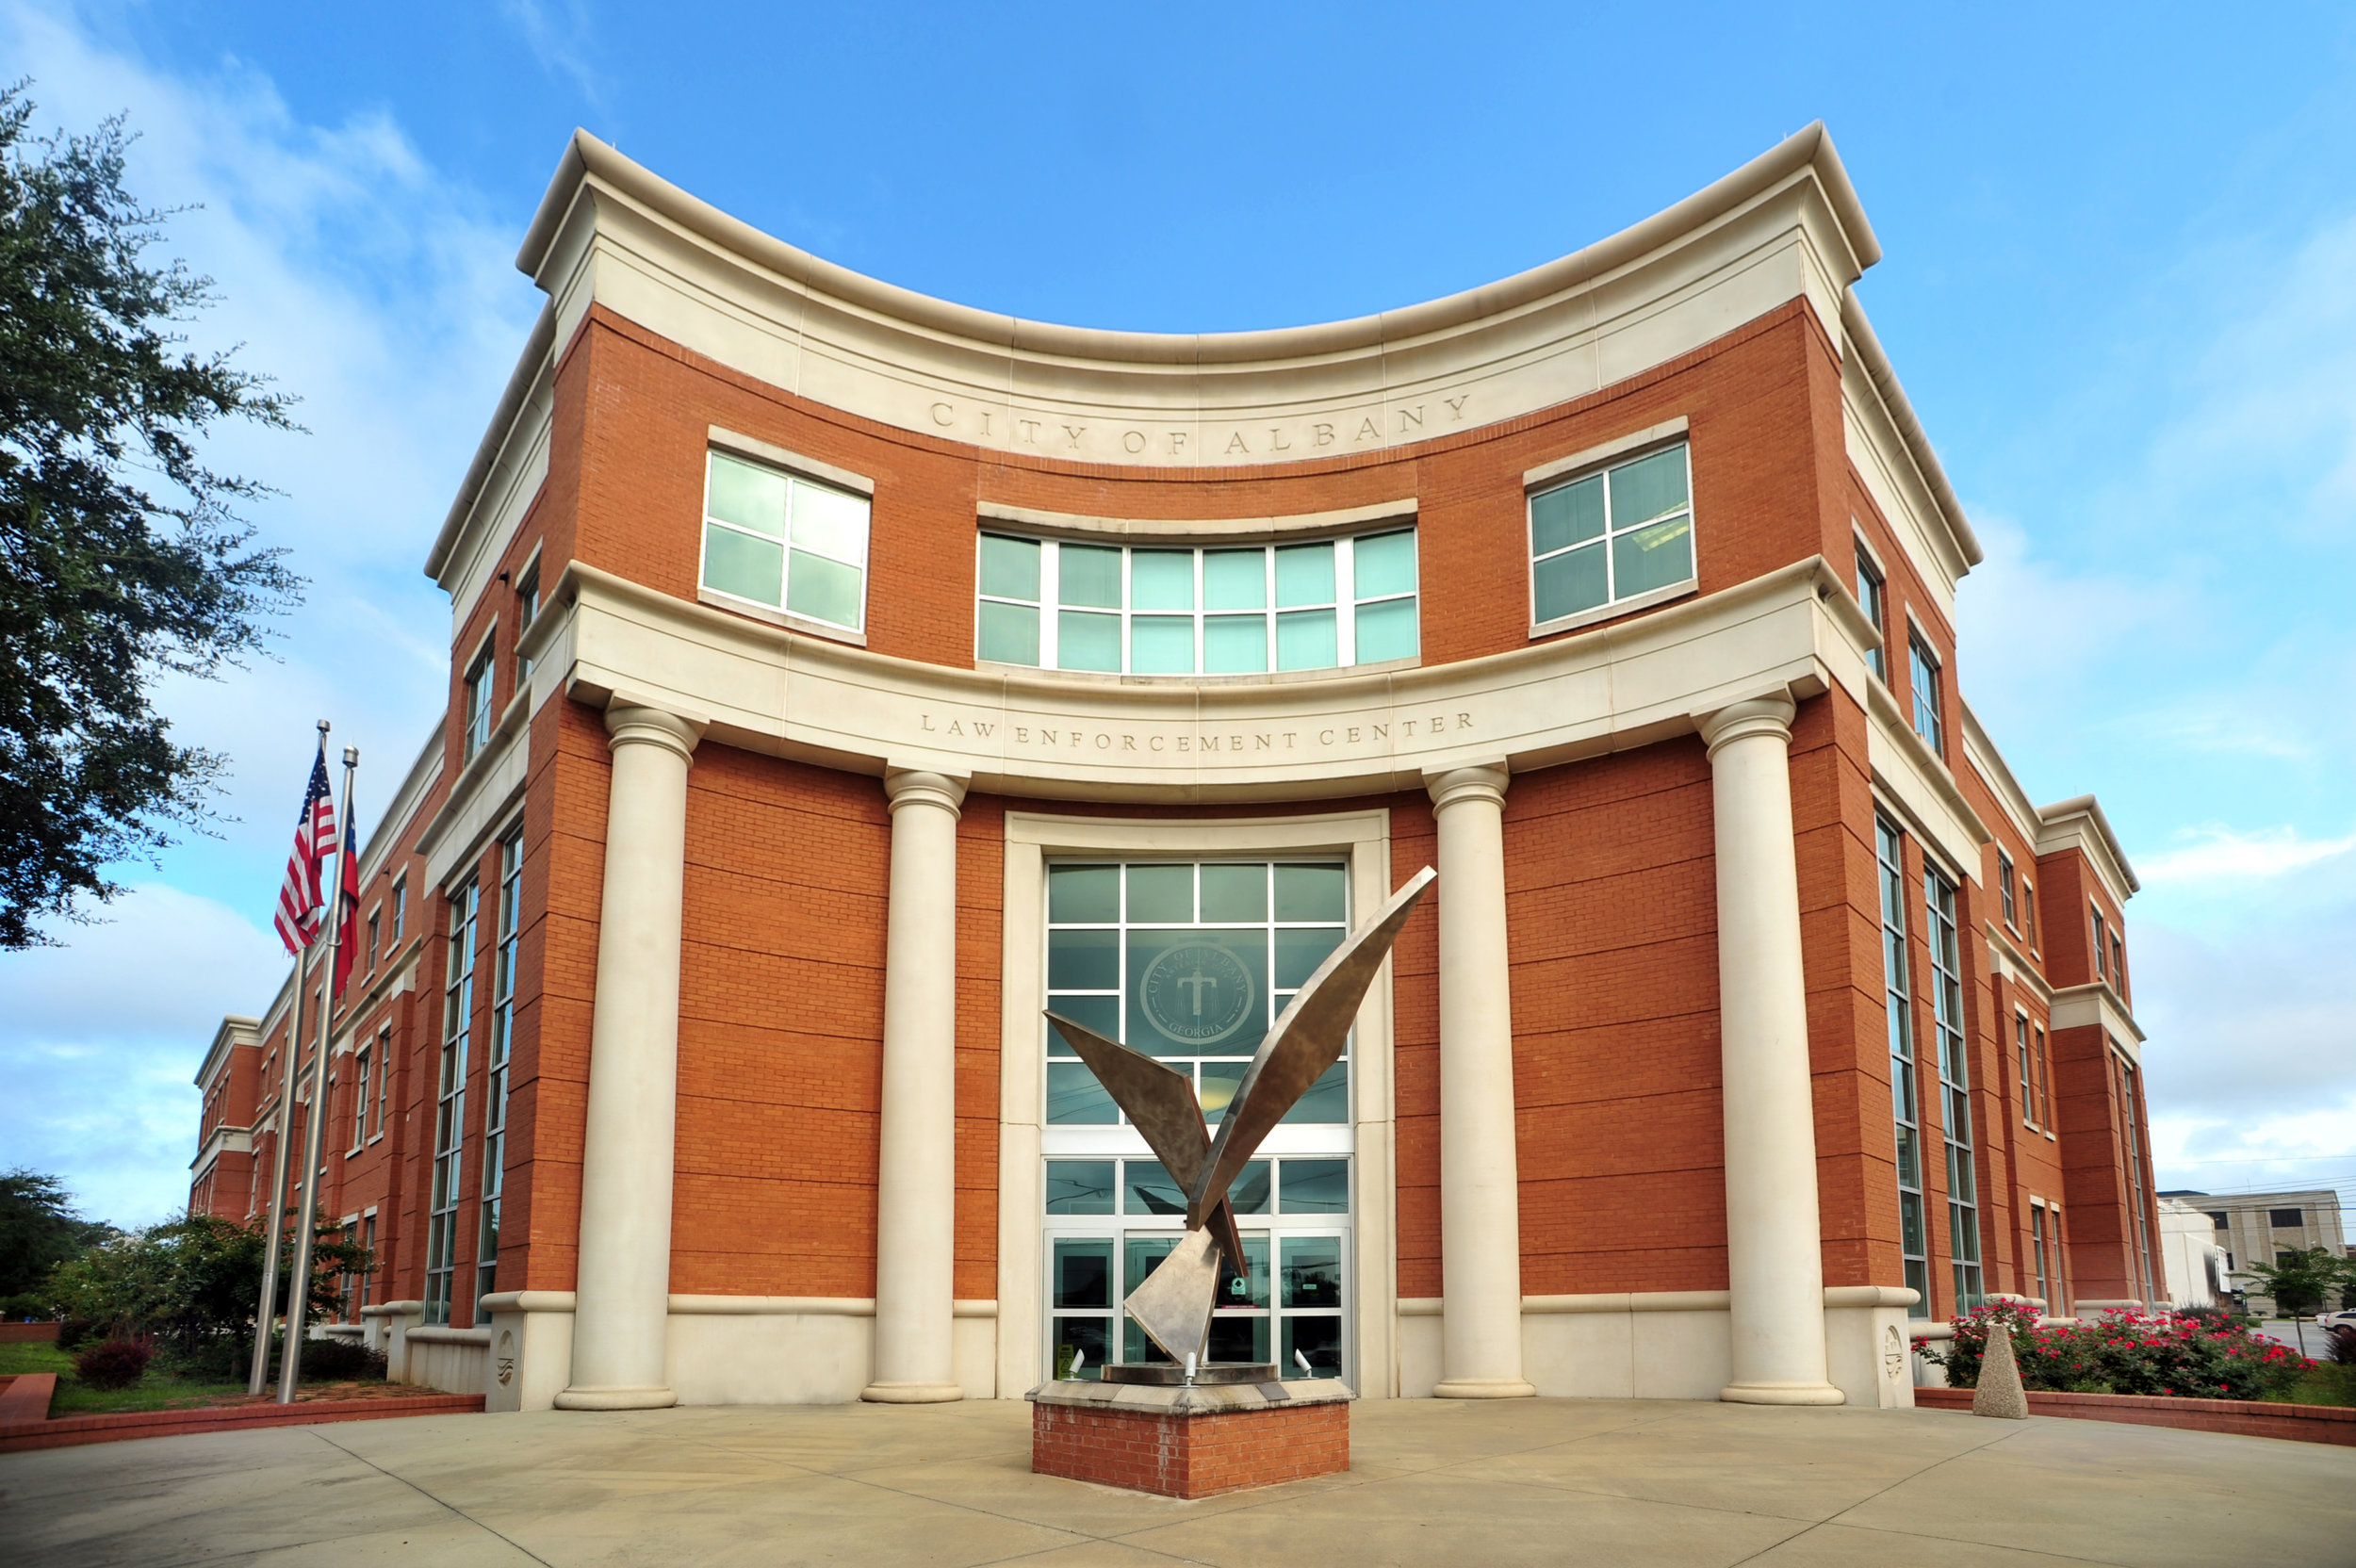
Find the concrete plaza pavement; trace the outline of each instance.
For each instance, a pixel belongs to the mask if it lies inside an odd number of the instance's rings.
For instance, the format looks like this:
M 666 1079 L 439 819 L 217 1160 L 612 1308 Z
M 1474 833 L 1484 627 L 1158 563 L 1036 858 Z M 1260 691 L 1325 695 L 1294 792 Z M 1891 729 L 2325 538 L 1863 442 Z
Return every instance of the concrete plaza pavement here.
M 2072 1420 L 1996 1421 L 1934 1411 L 1779 1410 L 1715 1403 L 1553 1400 L 1363 1402 L 1353 1409 L 1354 1467 L 1347 1475 L 1186 1504 L 1029 1474 L 1027 1405 L 1000 1401 L 944 1406 L 707 1407 L 632 1413 L 436 1416 L 188 1436 L 0 1456 L 0 1558 L 16 1568 L 214 1563 L 510 1565 L 758 1563 L 1137 1565 L 1183 1562 L 1301 1568 L 1436 1564 L 1958 1565 L 2265 1563 L 2340 1568 L 2356 1561 L 2356 1449 Z

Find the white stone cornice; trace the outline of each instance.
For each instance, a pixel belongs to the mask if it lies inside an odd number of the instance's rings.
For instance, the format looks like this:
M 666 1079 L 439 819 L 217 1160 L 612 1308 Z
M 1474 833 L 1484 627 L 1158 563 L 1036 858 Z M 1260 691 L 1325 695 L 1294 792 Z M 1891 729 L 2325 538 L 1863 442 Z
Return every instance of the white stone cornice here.
M 417 852 L 427 862 L 426 887 L 438 890 L 475 854 L 520 798 L 528 775 L 530 693 L 517 693 L 501 714 L 486 743 L 461 770 L 444 802 L 417 838 Z
M 2134 1062 L 2140 1064 L 2140 1046 L 2147 1038 L 2121 998 L 2106 980 L 2053 990 L 2049 1010 L 2050 1027 L 2056 1031 L 2091 1025 L 2101 1027 L 2111 1042 Z
M 2121 908 L 2141 887 L 2098 800 L 2090 793 L 2037 808 L 2041 827 L 2035 843 L 2039 857 L 2077 850 L 2084 856 Z
M 1883 798 L 1923 840 L 1936 847 L 1954 874 L 1975 884 L 1982 878 L 1981 849 L 1993 836 L 1961 791 L 1947 765 L 1912 728 L 1896 697 L 1882 681 L 1868 682 L 1869 757 L 1873 783 Z
M 902 768 L 967 778 L 974 789 L 1033 797 L 1180 801 L 1314 799 L 1423 787 L 1428 775 L 1501 761 L 1520 772 L 1693 733 L 1697 715 L 1754 697 L 1813 697 L 1835 684 L 1866 688 L 1854 603 L 1822 558 L 1810 558 L 1729 589 L 1592 631 L 1457 663 L 1282 682 L 1092 681 L 922 663 L 831 644 L 669 596 L 578 563 L 569 568 L 544 615 L 539 676 L 595 707 L 627 701 L 701 723 L 720 743 L 873 775 Z M 483 820 L 460 784 L 437 823 Z
M 1994 972 L 1999 976 L 2010 979 L 2022 986 L 2050 1008 L 2055 991 L 2032 959 L 1998 920 L 1991 918 L 1984 923 L 1989 940 Z

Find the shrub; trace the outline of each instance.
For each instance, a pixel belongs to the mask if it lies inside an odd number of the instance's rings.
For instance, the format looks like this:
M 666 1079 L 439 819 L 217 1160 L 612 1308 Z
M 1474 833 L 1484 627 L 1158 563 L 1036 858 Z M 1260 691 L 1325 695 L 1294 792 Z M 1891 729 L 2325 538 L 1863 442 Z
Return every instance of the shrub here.
M 300 1364 L 301 1377 L 307 1381 L 383 1380 L 388 1364 L 385 1355 L 368 1350 L 364 1343 L 335 1338 L 306 1341 L 303 1347 Z
M 1974 1387 L 1991 1324 L 2008 1323 L 2024 1386 L 2030 1389 L 2233 1399 L 2264 1399 L 2286 1393 L 2315 1364 L 2272 1340 L 2255 1337 L 2238 1324 L 2217 1328 L 2186 1315 L 2146 1317 L 2121 1311 L 2106 1312 L 2100 1320 L 2070 1325 L 2038 1324 L 2030 1311 L 2012 1302 L 1996 1302 L 1953 1320 L 1955 1336 L 1946 1352 L 1922 1347 L 1925 1358 L 1944 1366 L 1953 1386 Z
M 2331 1327 L 2326 1332 L 2333 1362 L 2344 1366 L 2356 1366 L 2356 1326 L 2343 1324 Z
M 118 1339 L 107 1341 L 80 1352 L 74 1360 L 75 1376 L 84 1386 L 97 1390 L 117 1390 L 130 1387 L 140 1380 L 152 1356 L 150 1347 L 138 1341 Z
M 69 1315 L 61 1320 L 57 1342 L 58 1348 L 70 1352 L 101 1337 L 101 1326 L 92 1319 Z

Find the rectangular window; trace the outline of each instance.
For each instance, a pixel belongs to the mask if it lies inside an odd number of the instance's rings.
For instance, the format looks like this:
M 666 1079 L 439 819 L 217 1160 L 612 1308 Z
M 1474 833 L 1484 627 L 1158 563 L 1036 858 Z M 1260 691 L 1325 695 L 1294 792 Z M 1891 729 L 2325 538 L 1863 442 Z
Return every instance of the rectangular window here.
M 2042 1127 L 2050 1130 L 2054 1127 L 2051 1093 L 2051 1068 L 2049 1041 L 2043 1026 L 2035 1026 L 2033 1030 L 2036 1047 L 2036 1059 L 2037 1070 L 2037 1096 L 2039 1121 Z
M 1926 866 L 1924 874 L 1934 1027 L 1937 1033 L 1944 1139 L 1946 1151 L 1952 1258 L 1957 1312 L 1968 1312 L 1984 1304 L 1968 1065 L 1963 1023 L 1964 1008 L 1956 923 L 1956 888 L 1939 870 Z
M 1158 1058 L 1193 1079 L 1205 1118 L 1216 1126 L 1274 1017 L 1347 933 L 1346 877 L 1342 864 L 1265 862 L 1056 864 L 1048 869 L 1048 1008 Z M 1121 1113 L 1086 1065 L 1052 1028 L 1047 1035 L 1046 1119 L 1052 1125 L 1118 1124 Z M 1301 1098 L 1284 1122 L 1346 1124 L 1349 1119 L 1349 1057 L 1344 1055 Z
M 2017 907 L 2014 863 L 2007 853 L 2000 848 L 1998 852 L 1998 879 L 2002 915 L 2004 924 L 2010 929 L 2018 929 Z
M 2037 1294 L 2047 1304 L 2046 1310 L 2049 1315 L 2054 1315 L 2048 1267 L 2048 1239 L 2045 1208 L 2033 1203 L 2031 1210 L 2033 1226 L 2032 1248 Z
M 392 1076 L 391 1062 L 391 1037 L 389 1027 L 380 1037 L 377 1049 L 379 1065 L 375 1110 L 371 1136 L 381 1136 L 385 1130 L 385 1116 L 389 1099 L 389 1087 Z
M 2037 944 L 2036 902 L 2034 888 L 2024 877 L 2021 883 L 2021 912 L 2023 919 L 2022 929 L 2024 935 L 2033 952 Z
M 485 1117 L 476 1293 L 476 1322 L 484 1320 L 479 1301 L 496 1290 L 503 1186 L 505 1121 L 513 1036 L 520 921 L 522 848 L 520 826 L 500 841 L 500 870 L 484 1099 Z
M 2140 1296 L 2149 1303 L 2156 1298 L 2145 1191 L 2145 1181 L 2138 1103 L 2138 1084 L 2135 1070 L 2121 1057 L 2114 1054 L 2120 1105 L 2121 1133 L 2126 1149 Z
M 462 1171 L 464 1092 L 474 1004 L 474 961 L 480 898 L 479 886 L 471 879 L 450 898 L 450 923 L 444 1024 L 438 1060 L 436 1121 L 431 1183 L 423 1321 L 432 1326 L 450 1323 L 455 1271 L 461 1241 L 457 1228 Z
M 2018 1063 L 2018 1087 L 2023 1121 L 2032 1126 L 2039 1125 L 2035 1090 L 2036 1081 L 2030 1021 L 2025 1014 L 2017 1013 L 2015 1020 L 2016 1045 Z
M 352 1103 L 352 1135 L 349 1147 L 350 1153 L 358 1153 L 366 1141 L 368 1113 L 372 1101 L 372 1048 L 363 1046 L 354 1056 L 354 1092 Z
M 536 558 L 519 580 L 515 589 L 517 604 L 516 638 L 519 645 L 536 618 L 540 604 L 539 564 Z M 519 693 L 529 685 L 533 666 L 532 660 L 519 657 L 516 687 Z
M 2110 977 L 2114 986 L 2123 996 L 2126 989 L 2123 947 L 2122 938 L 2115 930 L 2108 939 L 2110 969 Z
M 2099 907 L 2090 908 L 2092 938 L 2092 967 L 2098 978 L 2108 978 L 2106 951 L 2107 923 Z
M 1908 1315 L 1925 1319 L 1933 1315 L 1929 1282 L 1919 1117 L 1919 1096 L 1910 995 L 1903 835 L 1879 815 L 1875 824 L 1895 1137 L 1897 1184 L 1900 1198 L 1901 1245 L 1906 1283 L 1918 1297 Z
M 374 1254 L 377 1232 L 377 1216 L 371 1212 L 363 1219 L 361 1231 L 361 1244 L 370 1251 L 368 1266 L 360 1274 L 358 1298 L 360 1306 L 364 1308 L 369 1304 L 373 1279 L 378 1267 Z
M 1688 446 L 1682 442 L 1534 492 L 1529 498 L 1532 625 L 1539 629 L 1649 594 L 1690 585 L 1696 580 Z
M 2304 1211 L 2298 1208 L 2278 1208 L 2267 1211 L 2269 1227 L 2286 1229 L 2303 1229 L 2305 1223 Z
M 2230 1230 L 2230 1215 L 2225 1212 L 2207 1212 L 2207 1217 L 2211 1219 L 2214 1230 Z
M 1128 547 L 983 533 L 978 543 L 977 656 L 989 661 L 1050 669 L 1149 676 L 1240 675 L 1344 667 L 1415 658 L 1419 652 L 1417 565 L 1413 528 L 1362 536 L 1280 546 Z
M 1887 682 L 1887 595 L 1885 580 L 1869 556 L 1861 541 L 1856 543 L 1856 571 L 1858 603 L 1874 630 L 1884 638 L 1885 643 L 1869 650 L 1866 661 L 1875 677 Z
M 1942 711 L 1939 688 L 1939 662 L 1919 635 L 1909 634 L 1909 645 L 1914 728 L 1920 737 L 1938 754 L 1944 756 Z
M 869 498 L 808 478 L 715 451 L 709 454 L 701 582 L 706 589 L 854 632 L 862 629 L 871 509 Z
M 2053 1310 L 2053 1315 L 2063 1316 L 2070 1315 L 2071 1290 L 2065 1231 L 2063 1209 L 2058 1205 L 2052 1205 L 2049 1209 L 2051 1233 L 2053 1245 L 2053 1281 L 2059 1298 Z
M 380 945 L 380 923 L 382 911 L 381 907 L 370 911 L 367 923 L 367 971 L 372 973 L 377 966 Z
M 403 876 L 395 881 L 392 896 L 391 941 L 397 947 L 402 939 L 405 931 L 406 882 Z
M 462 760 L 469 760 L 487 744 L 491 732 L 493 690 L 493 662 L 491 646 L 487 643 L 466 672 L 464 694 L 464 730 L 462 745 Z

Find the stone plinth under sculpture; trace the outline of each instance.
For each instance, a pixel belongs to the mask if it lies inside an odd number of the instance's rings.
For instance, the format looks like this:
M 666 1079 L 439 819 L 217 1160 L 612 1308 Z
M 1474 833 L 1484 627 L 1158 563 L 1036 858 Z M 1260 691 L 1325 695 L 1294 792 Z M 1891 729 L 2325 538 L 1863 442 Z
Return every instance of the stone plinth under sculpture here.
M 1348 1469 L 1350 1389 L 1336 1379 L 1284 1380 L 1277 1366 L 1209 1363 L 1209 1333 L 1222 1280 L 1250 1272 L 1227 1190 L 1270 1130 L 1339 1057 L 1365 993 L 1435 874 L 1427 866 L 1321 963 L 1296 993 L 1258 1048 L 1212 1135 L 1188 1075 L 1051 1011 L 1048 1023 L 1085 1061 L 1188 1198 L 1185 1234 L 1123 1302 L 1127 1315 L 1170 1360 L 1163 1366 L 1105 1366 L 1102 1381 L 1061 1379 L 1034 1389 L 1034 1471 L 1189 1499 Z

